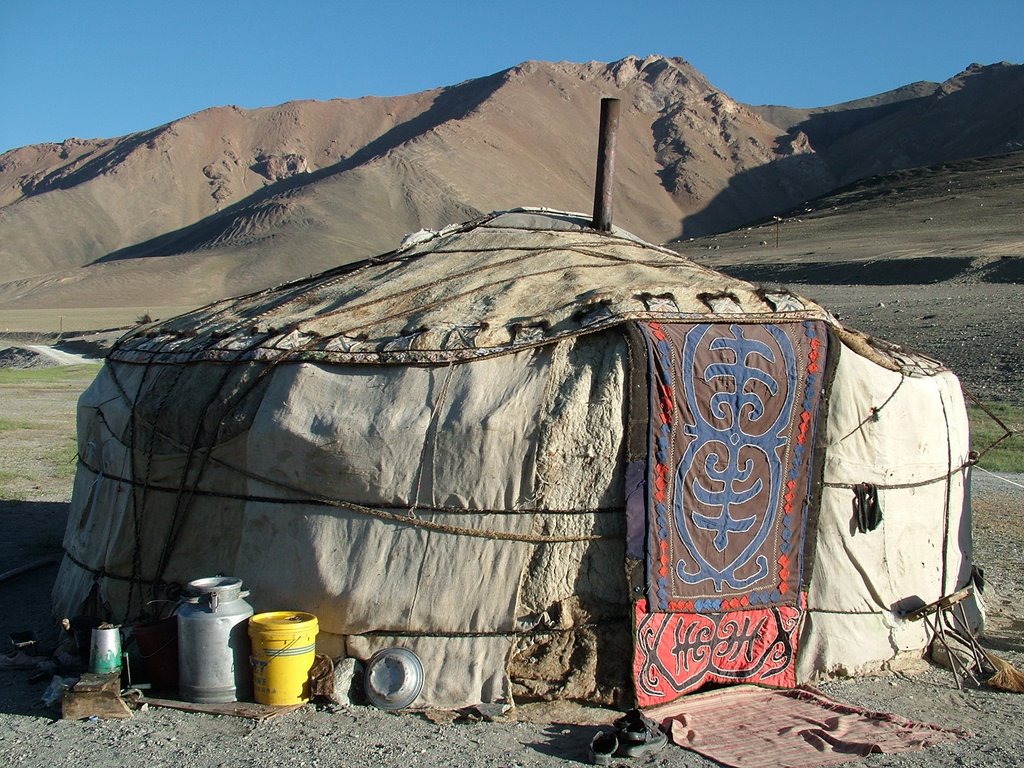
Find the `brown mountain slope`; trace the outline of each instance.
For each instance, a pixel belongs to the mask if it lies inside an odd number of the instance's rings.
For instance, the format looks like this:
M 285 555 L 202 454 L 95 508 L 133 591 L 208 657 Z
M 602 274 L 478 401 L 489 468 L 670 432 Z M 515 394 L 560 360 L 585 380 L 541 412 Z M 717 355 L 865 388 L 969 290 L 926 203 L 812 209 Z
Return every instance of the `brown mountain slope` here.
M 362 99 L 354 101 L 294 102 L 267 109 L 248 111 L 232 107 L 209 109 L 153 130 L 108 141 L 69 140 L 60 145 L 42 145 L 17 149 L 0 156 L 0 261 L 8 278 L 17 278 L 86 264 L 109 253 L 186 226 L 274 184 L 339 162 L 427 108 L 438 92 L 432 91 L 398 99 Z
M 776 120 L 788 130 L 780 143 L 800 148 L 815 158 L 818 171 L 830 180 L 827 190 L 878 174 L 970 158 L 1000 154 L 1024 148 L 1024 66 L 1003 63 L 987 66 L 974 65 L 941 85 L 920 82 L 877 96 L 815 110 L 795 110 L 778 107 L 751 107 L 752 111 L 766 119 Z M 776 166 L 793 163 L 785 157 L 770 165 L 739 172 L 730 182 L 730 188 L 684 222 L 687 228 L 709 232 L 731 205 L 734 191 L 749 186 L 758 189 L 764 176 L 793 177 Z M 806 186 L 806 200 L 827 191 Z M 798 156 L 801 162 L 806 162 L 806 154 Z M 781 205 L 775 212 L 786 210 Z
M 94 290 L 105 291 L 107 262 L 198 252 L 209 253 L 207 274 L 200 286 L 170 286 L 160 277 L 152 282 L 183 297 L 249 290 L 393 247 L 403 234 L 425 226 L 436 227 L 486 211 L 527 203 L 586 211 L 591 205 L 598 101 L 603 94 L 617 96 L 625 101 L 619 143 L 617 221 L 654 241 L 678 235 L 683 217 L 723 191 L 736 173 L 772 161 L 780 131 L 711 87 L 702 76 L 681 60 L 650 57 L 611 64 L 529 64 L 439 91 L 389 100 L 294 104 L 268 110 L 212 109 L 157 130 L 103 145 L 38 179 L 38 168 L 18 177 L 23 149 L 3 157 L 8 191 L 18 186 L 22 193 L 0 211 L 0 254 L 8 280 L 31 280 L 5 286 L 4 295 L 36 304 L 48 293 L 54 301 L 84 301 Z M 729 208 L 717 226 L 767 212 L 786 191 L 769 183 Z M 124 301 L 144 300 L 149 264 L 118 267 L 135 275 Z M 279 174 L 256 178 L 266 156 L 276 161 Z M 157 269 L 185 269 L 196 260 L 177 256 Z M 349 123 L 364 127 L 361 135 L 340 132 Z M 94 262 L 85 275 L 73 269 Z
M 704 265 L 766 286 L 785 285 L 834 311 L 845 324 L 930 355 L 953 367 L 969 390 L 978 396 L 1024 404 L 1024 261 L 1024 150 L 1010 153 L 894 172 L 856 182 L 788 213 L 778 225 L 772 221 L 707 238 L 673 244 L 674 249 Z
M 827 148 L 827 161 L 840 182 L 844 184 L 872 174 L 1024 149 L 1024 66 L 1003 63 L 984 67 L 974 65 L 944 83 L 930 96 L 908 102 L 905 108 L 887 115 L 838 139 Z
M 291 103 L 263 110 L 211 109 L 153 130 L 113 140 L 79 141 L 22 148 L 0 156 L 0 288 L 0 306 L 86 306 L 196 303 L 263 287 L 392 248 L 404 234 L 422 227 L 439 227 L 483 212 L 526 204 L 587 211 L 591 206 L 599 98 L 612 95 L 623 100 L 617 162 L 616 223 L 652 241 L 722 231 L 827 192 L 845 179 L 882 169 L 997 151 L 1024 138 L 1024 125 L 1016 125 L 1024 89 L 1004 91 L 999 103 L 987 104 L 992 94 L 1021 79 L 1024 68 L 1011 65 L 971 69 L 940 87 L 920 83 L 872 98 L 820 110 L 746 107 L 729 99 L 682 59 L 631 57 L 612 64 L 528 63 L 492 76 L 433 91 L 387 99 Z
M 834 173 L 839 184 L 889 171 L 1013 151 L 1024 147 L 1024 67 L 1005 63 L 986 66 L 974 64 L 944 83 L 919 82 L 875 96 L 828 107 L 804 110 L 773 106 L 751 107 L 752 111 L 766 120 L 786 129 L 794 140 L 801 141 L 800 133 Z

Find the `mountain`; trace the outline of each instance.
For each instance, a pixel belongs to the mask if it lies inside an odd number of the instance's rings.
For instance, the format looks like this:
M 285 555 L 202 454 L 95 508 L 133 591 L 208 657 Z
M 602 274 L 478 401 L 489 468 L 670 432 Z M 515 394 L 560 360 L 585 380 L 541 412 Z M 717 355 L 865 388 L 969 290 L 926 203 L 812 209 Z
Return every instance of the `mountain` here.
M 409 232 L 465 220 L 483 212 L 522 205 L 584 211 L 592 209 L 599 99 L 607 95 L 622 99 L 614 211 L 616 224 L 656 242 L 721 232 L 778 212 L 871 174 L 1024 148 L 1024 67 L 1016 65 L 973 66 L 943 84 L 919 83 L 855 102 L 808 110 L 740 104 L 719 90 L 683 59 L 654 56 L 608 63 L 529 63 L 483 78 L 403 97 L 291 102 L 267 109 L 212 108 L 153 129 L 114 139 L 81 140 L 24 147 L 0 155 L 0 308 L 196 304 L 263 287 L 391 249 Z

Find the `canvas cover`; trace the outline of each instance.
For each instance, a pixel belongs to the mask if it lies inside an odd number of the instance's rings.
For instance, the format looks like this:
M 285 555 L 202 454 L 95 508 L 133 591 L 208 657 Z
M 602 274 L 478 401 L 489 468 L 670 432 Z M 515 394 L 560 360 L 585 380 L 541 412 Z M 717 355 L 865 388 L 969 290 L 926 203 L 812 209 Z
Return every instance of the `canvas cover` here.
M 445 368 L 384 367 L 348 369 L 307 364 L 280 367 L 268 374 L 244 431 L 191 457 L 185 447 L 151 458 L 129 448 L 131 415 L 148 399 L 144 368 L 109 364 L 80 402 L 84 448 L 65 545 L 69 553 L 59 578 L 57 610 L 72 615 L 96 585 L 99 601 L 119 621 L 135 619 L 159 593 L 154 582 L 181 584 L 205 574 L 228 573 L 242 577 L 255 610 L 304 610 L 319 616 L 321 652 L 367 658 L 380 648 L 403 644 L 419 653 L 429 674 L 423 700 L 451 704 L 511 700 L 508 660 L 525 621 L 546 632 L 540 615 L 568 602 L 585 624 L 586 601 L 600 595 L 619 594 L 618 614 L 625 616 L 619 491 L 614 469 L 622 426 L 574 397 L 579 384 L 600 392 L 586 353 L 555 347 Z M 524 577 L 532 561 L 543 558 L 559 561 L 565 580 L 546 579 L 543 588 Z M 601 454 L 569 475 L 548 470 L 575 464 L 576 438 L 586 431 Z M 598 555 L 620 567 L 587 567 L 589 584 L 579 577 L 580 563 Z M 212 378 L 219 372 L 201 364 L 177 379 Z M 185 478 L 189 507 L 177 505 Z M 615 607 L 607 603 L 594 611 L 605 615 Z M 162 431 L 169 448 L 179 441 Z M 610 380 L 622 392 L 622 374 Z M 146 526 L 137 551 L 134 536 Z M 145 503 L 144 520 L 133 509 Z M 602 354 L 600 374 L 610 372 Z
M 619 705 L 636 699 L 633 659 L 634 586 L 627 578 L 626 498 L 635 487 L 627 432 L 637 423 L 629 324 L 663 323 L 728 330 L 735 323 L 764 343 L 765 323 L 788 329 L 824 327 L 837 360 L 835 383 L 819 407 L 827 416 L 826 436 L 819 530 L 803 548 L 814 569 L 772 566 L 772 577 L 806 593 L 806 611 L 796 625 L 797 678 L 867 668 L 892 659 L 892 637 L 910 653 L 924 645 L 919 629 L 903 627 L 886 602 L 913 590 L 926 597 L 964 579 L 970 550 L 961 474 L 951 471 L 966 453 L 966 422 L 954 377 L 845 331 L 821 307 L 786 292 L 758 289 L 620 233 L 595 233 L 580 216 L 532 210 L 495 215 L 439 233 L 424 233 L 390 254 L 141 328 L 120 340 L 78 406 L 79 463 L 53 605 L 61 616 L 87 611 L 128 622 L 164 604 L 188 580 L 220 573 L 242 577 L 255 610 L 303 610 L 319 616 L 321 652 L 367 659 L 378 648 L 399 645 L 415 650 L 425 665 L 425 686 L 417 705 L 455 707 L 484 702 L 563 697 Z M 848 481 L 885 484 L 883 532 L 851 535 Z M 888 422 L 889 414 L 929 428 L 906 430 L 920 450 L 910 454 Z M 917 526 L 930 526 L 930 542 L 914 558 L 902 539 Z M 798 609 L 789 592 L 768 610 Z M 880 419 L 848 438 L 864 420 L 874 409 Z M 951 425 L 948 435 L 935 417 L 940 410 Z
M 969 500 L 969 427 L 961 389 L 954 375 L 922 360 L 918 374 L 889 371 L 845 346 L 838 350 L 838 362 L 829 399 L 820 509 L 813 544 L 813 568 L 807 587 L 808 611 L 801 631 L 798 679 L 805 682 L 833 675 L 856 675 L 919 665 L 927 639 L 921 622 L 903 621 L 901 613 L 967 586 L 971 570 L 971 520 Z M 875 530 L 860 532 L 854 522 L 852 486 L 866 482 L 877 486 L 882 520 Z

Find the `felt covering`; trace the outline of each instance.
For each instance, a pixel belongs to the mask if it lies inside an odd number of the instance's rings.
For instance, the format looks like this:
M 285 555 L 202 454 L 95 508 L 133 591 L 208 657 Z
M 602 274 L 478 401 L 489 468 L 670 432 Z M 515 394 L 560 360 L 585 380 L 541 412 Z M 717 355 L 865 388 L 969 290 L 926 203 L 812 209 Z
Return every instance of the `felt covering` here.
M 835 674 L 854 675 L 918 665 L 927 640 L 921 623 L 902 620 L 904 607 L 926 604 L 969 583 L 971 562 L 971 520 L 967 482 L 969 427 L 959 383 L 950 372 L 938 371 L 926 376 L 910 376 L 888 371 L 842 344 L 829 399 L 822 495 L 810 557 L 814 559 L 807 587 L 807 613 L 801 633 L 798 678 L 804 682 Z M 876 529 L 862 533 L 856 528 L 853 486 L 864 481 L 877 486 L 882 518 Z
M 622 233 L 596 233 L 580 215 L 528 210 L 493 215 L 437 233 L 422 233 L 395 252 L 137 329 L 120 340 L 78 405 L 78 467 L 54 599 L 57 615 L 89 613 L 122 622 L 172 602 L 177 584 L 219 573 L 242 577 L 256 611 L 288 609 L 318 615 L 320 651 L 366 658 L 379 648 L 399 644 L 418 652 L 426 677 L 417 706 L 458 706 L 523 698 L 569 698 L 619 704 L 633 698 L 630 645 L 633 614 L 635 549 L 646 541 L 628 534 L 623 502 L 637 486 L 629 431 L 637 401 L 631 366 L 637 349 L 627 327 L 639 321 L 742 328 L 745 337 L 764 339 L 763 322 L 800 329 L 809 320 L 845 340 L 831 401 L 826 476 L 840 483 L 878 481 L 884 514 L 880 529 L 852 538 L 848 491 L 828 484 L 823 490 L 821 532 L 804 550 L 816 559 L 807 597 L 811 619 L 799 627 L 800 669 L 828 673 L 889 658 L 889 627 L 904 649 L 924 647 L 916 626 L 904 633 L 886 603 L 912 589 L 933 598 L 970 568 L 962 481 L 889 491 L 886 480 L 942 473 L 966 455 L 966 420 L 952 374 L 840 328 L 824 309 L 791 293 L 763 291 Z M 881 421 L 846 439 L 872 407 L 880 407 Z M 886 398 L 901 379 L 903 389 L 886 405 Z M 929 530 L 910 545 L 909 530 Z M 844 639 L 844 627 L 868 622 Z M 888 427 L 891 412 L 905 432 Z
M 663 704 L 710 683 L 755 683 L 768 686 L 791 687 L 796 684 L 795 663 L 801 611 L 797 606 L 783 606 L 701 614 L 648 611 L 643 600 L 635 605 L 636 616 L 634 672 L 638 707 L 650 707 Z
M 785 325 L 689 325 L 657 323 L 641 325 L 650 358 L 650 404 L 647 484 L 649 605 L 656 610 L 704 612 L 772 605 L 796 605 L 799 590 L 804 523 L 813 471 L 813 448 L 827 342 L 824 325 L 809 322 Z

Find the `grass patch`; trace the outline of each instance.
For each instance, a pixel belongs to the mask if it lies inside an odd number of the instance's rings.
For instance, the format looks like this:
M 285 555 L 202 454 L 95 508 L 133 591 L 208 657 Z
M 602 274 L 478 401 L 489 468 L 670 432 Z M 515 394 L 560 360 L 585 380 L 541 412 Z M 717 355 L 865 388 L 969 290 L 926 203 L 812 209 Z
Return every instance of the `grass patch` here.
M 64 480 L 73 479 L 77 466 L 77 443 L 74 436 L 70 436 L 59 445 L 54 447 L 46 452 L 45 461 L 52 467 L 54 476 Z
M 1014 434 L 1004 439 L 994 448 L 984 454 L 979 461 L 980 466 L 990 471 L 1003 472 L 1024 472 L 1024 434 L 1020 434 L 1024 426 L 1024 408 L 1004 403 L 987 403 L 983 405 L 1002 421 Z M 1003 435 L 1006 431 L 980 407 L 976 405 L 969 405 L 968 410 L 971 432 L 973 450 L 983 451 Z
M 0 368 L 0 385 L 51 384 L 57 384 L 80 381 L 85 378 L 95 377 L 102 366 L 101 363 L 24 369 L 8 368 Z
M 12 431 L 24 429 L 33 429 L 36 425 L 30 422 L 9 420 L 0 418 L 0 433 L 8 431 Z
M 9 485 L 18 481 L 25 481 L 25 476 L 18 473 L 2 470 L 0 470 L 0 501 L 4 501 L 17 500 L 22 498 L 24 494 L 17 490 L 11 488 Z

